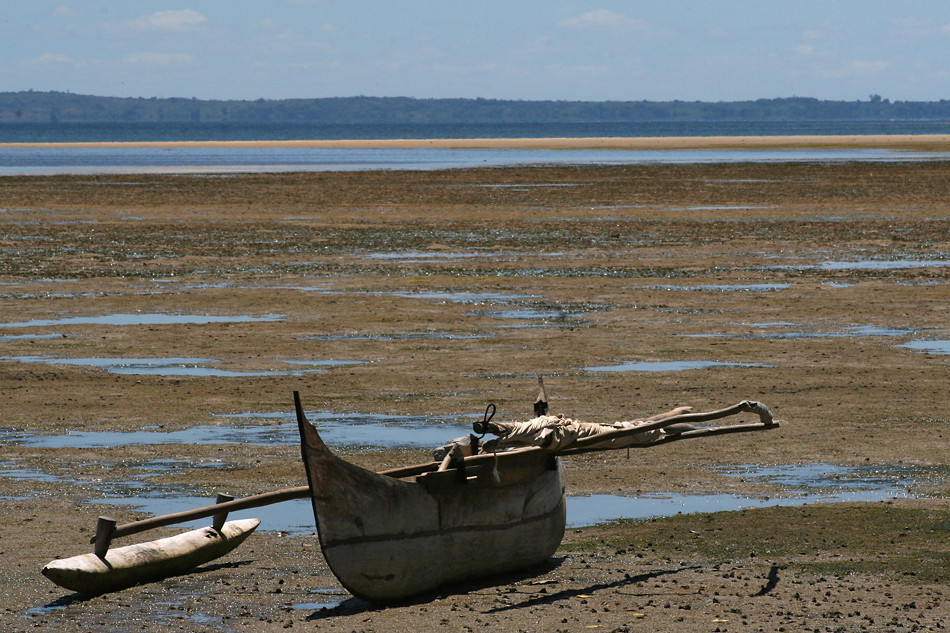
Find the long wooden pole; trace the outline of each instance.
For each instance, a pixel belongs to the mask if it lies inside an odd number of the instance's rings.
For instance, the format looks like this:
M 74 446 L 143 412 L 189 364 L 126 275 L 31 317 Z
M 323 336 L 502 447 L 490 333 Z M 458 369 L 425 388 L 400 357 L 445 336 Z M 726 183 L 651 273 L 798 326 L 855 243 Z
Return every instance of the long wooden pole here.
M 310 496 L 309 486 L 299 486 L 274 491 L 176 513 L 157 516 L 117 526 L 112 534 L 112 538 L 117 538 L 134 534 L 151 529 L 202 518 L 214 516 L 218 514 L 259 507 L 296 499 L 305 498 Z
M 308 498 L 310 494 L 309 486 L 297 486 L 259 494 L 229 501 L 180 512 L 152 517 L 117 526 L 111 534 L 111 538 L 120 538 L 156 528 L 232 512 L 260 507 L 297 499 Z M 437 467 L 438 463 L 433 462 L 380 472 L 380 474 L 398 477 L 415 475 Z M 94 536 L 90 542 L 95 542 Z

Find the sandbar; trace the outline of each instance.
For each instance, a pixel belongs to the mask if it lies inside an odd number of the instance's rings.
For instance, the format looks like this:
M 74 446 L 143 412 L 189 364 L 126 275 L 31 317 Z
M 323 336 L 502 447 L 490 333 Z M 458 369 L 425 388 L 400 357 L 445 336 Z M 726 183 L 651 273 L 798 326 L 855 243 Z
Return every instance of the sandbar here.
M 0 147 L 107 148 L 140 148 L 151 147 L 186 148 L 190 147 L 221 148 L 323 148 L 410 149 L 415 148 L 470 149 L 609 150 L 718 150 L 837 149 L 885 149 L 905 151 L 944 152 L 950 151 L 950 134 L 929 134 L 925 135 L 831 135 L 777 136 L 714 136 L 646 137 L 536 138 L 478 138 L 287 140 L 178 141 L 83 142 L 19 143 L 0 143 Z

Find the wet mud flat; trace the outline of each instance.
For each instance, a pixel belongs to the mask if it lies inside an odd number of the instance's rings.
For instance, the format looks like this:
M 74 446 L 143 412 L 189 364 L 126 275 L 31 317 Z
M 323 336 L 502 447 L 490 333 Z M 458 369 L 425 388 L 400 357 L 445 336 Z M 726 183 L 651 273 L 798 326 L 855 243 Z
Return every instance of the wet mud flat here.
M 405 172 L 199 176 L 69 176 L 0 178 L 0 444 L 0 511 L 3 515 L 0 625 L 6 630 L 283 630 L 287 628 L 394 631 L 415 629 L 606 630 L 937 630 L 950 624 L 950 522 L 946 383 L 950 334 L 950 163 L 929 161 L 516 168 Z M 455 438 L 493 402 L 501 419 L 530 418 L 538 373 L 544 374 L 553 412 L 596 422 L 641 417 L 683 404 L 706 410 L 748 399 L 763 400 L 784 423 L 778 431 L 565 459 L 568 494 L 646 498 L 659 495 L 792 496 L 797 483 L 748 475 L 750 467 L 788 469 L 820 464 L 830 478 L 864 470 L 910 473 L 893 499 L 698 512 L 570 529 L 556 558 L 538 572 L 386 609 L 351 599 L 327 570 L 314 535 L 299 531 L 265 530 L 207 571 L 86 600 L 58 589 L 38 574 L 49 559 L 84 552 L 99 513 L 127 521 L 143 516 L 140 508 L 105 502 L 117 498 L 211 498 L 218 490 L 244 495 L 301 484 L 305 478 L 289 420 L 292 390 L 300 390 L 309 413 L 339 432 L 340 451 L 376 470 L 426 460 L 425 442 Z

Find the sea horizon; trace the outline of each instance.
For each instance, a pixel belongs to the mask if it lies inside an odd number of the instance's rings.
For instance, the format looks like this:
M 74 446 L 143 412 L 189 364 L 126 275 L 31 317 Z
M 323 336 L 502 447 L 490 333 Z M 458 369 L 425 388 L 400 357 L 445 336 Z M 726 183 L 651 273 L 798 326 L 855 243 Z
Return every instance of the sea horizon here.
M 505 123 L 300 123 L 291 122 L 263 123 L 141 122 L 130 123 L 100 122 L 0 122 L 0 143 L 131 142 L 192 141 L 290 141 L 313 140 L 532 138 L 779 136 L 914 135 L 950 134 L 950 121 L 937 120 L 747 121 L 716 121 L 563 122 Z

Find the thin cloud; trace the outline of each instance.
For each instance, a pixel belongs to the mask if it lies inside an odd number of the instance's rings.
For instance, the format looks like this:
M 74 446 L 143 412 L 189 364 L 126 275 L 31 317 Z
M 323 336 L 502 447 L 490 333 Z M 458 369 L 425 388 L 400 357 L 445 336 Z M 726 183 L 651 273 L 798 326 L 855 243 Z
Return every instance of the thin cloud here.
M 884 60 L 853 60 L 843 65 L 835 68 L 812 71 L 803 71 L 791 73 L 794 75 L 805 76 L 813 76 L 825 79 L 840 79 L 850 77 L 866 77 L 884 72 L 892 66 L 891 62 Z
M 163 67 L 190 63 L 193 59 L 190 55 L 182 53 L 160 53 L 140 52 L 127 55 L 124 60 L 127 64 L 140 66 Z
M 950 24 L 939 25 L 933 18 L 929 20 L 916 18 L 901 18 L 893 21 L 898 36 L 908 40 L 918 41 L 922 38 L 941 37 L 950 35 Z
M 83 68 L 89 66 L 86 62 L 64 55 L 51 53 L 47 53 L 28 61 L 29 64 L 37 66 L 70 66 L 76 68 Z
M 647 22 L 605 9 L 599 9 L 573 17 L 562 20 L 558 23 L 560 27 L 575 29 L 589 29 L 628 30 L 641 30 L 649 27 Z
M 892 64 L 885 60 L 854 60 L 847 66 L 848 74 L 864 76 L 880 73 L 888 69 Z
M 66 6 L 60 6 L 53 11 L 53 17 L 77 17 L 79 14 L 74 10 Z
M 189 9 L 182 10 L 171 10 L 158 12 L 134 20 L 129 24 L 134 28 L 145 29 L 184 30 L 192 28 L 205 21 L 207 18 L 199 12 Z

